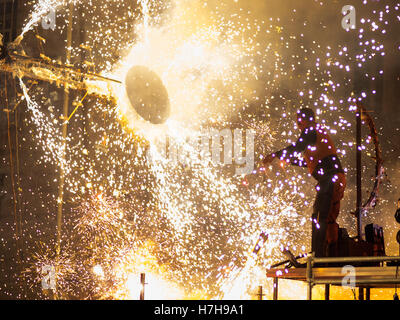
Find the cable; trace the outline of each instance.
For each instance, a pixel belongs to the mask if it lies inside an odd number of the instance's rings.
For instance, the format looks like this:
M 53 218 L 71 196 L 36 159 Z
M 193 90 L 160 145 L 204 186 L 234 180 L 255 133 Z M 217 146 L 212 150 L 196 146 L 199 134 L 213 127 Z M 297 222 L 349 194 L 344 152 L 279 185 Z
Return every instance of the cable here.
M 70 115 L 66 120 L 67 124 L 71 118 L 79 107 L 83 105 L 82 103 L 84 99 L 85 99 L 88 94 L 88 91 L 86 91 L 85 95 L 83 97 L 77 105 L 76 107 Z

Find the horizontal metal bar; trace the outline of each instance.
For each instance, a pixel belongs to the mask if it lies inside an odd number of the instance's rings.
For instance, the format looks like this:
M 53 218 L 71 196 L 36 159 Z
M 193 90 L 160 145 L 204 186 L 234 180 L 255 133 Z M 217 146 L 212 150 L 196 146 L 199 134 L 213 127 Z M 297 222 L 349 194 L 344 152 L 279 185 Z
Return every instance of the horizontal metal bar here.
M 355 285 L 363 285 L 368 284 L 372 285 L 387 284 L 400 284 L 400 278 L 396 278 L 398 279 L 374 279 L 376 280 L 371 279 L 367 279 L 355 280 Z M 338 285 L 342 285 L 342 280 L 331 280 L 325 279 L 327 280 L 315 280 L 313 281 L 313 285 L 324 284 Z
M 400 256 L 376 256 L 372 257 L 313 257 L 312 259 L 313 263 L 336 263 L 343 262 L 347 263 L 356 262 L 374 262 L 395 261 L 400 261 Z

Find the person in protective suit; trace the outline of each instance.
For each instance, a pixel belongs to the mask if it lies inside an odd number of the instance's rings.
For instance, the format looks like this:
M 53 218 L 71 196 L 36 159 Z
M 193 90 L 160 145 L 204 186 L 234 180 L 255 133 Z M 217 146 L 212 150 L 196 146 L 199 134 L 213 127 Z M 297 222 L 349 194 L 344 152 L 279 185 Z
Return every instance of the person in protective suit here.
M 340 209 L 340 202 L 343 197 L 346 184 L 346 178 L 336 151 L 333 141 L 322 126 L 316 123 L 314 111 L 308 108 L 303 108 L 297 112 L 297 122 L 298 126 L 301 131 L 301 135 L 295 143 L 281 150 L 268 155 L 263 160 L 263 164 L 266 165 L 270 163 L 276 158 L 301 167 L 307 167 L 310 173 L 318 182 L 316 187 L 317 193 L 313 209 L 312 222 L 312 250 L 317 257 L 332 256 L 337 256 L 337 246 L 339 225 L 336 222 Z M 298 157 L 302 152 L 304 156 L 304 161 Z

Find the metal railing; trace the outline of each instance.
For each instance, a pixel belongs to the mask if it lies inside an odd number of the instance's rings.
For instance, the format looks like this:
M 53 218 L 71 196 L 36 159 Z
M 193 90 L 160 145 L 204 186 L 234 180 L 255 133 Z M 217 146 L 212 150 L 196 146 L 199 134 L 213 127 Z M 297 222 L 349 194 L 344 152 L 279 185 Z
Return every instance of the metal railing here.
M 357 257 L 316 257 L 312 254 L 307 256 L 306 272 L 307 292 L 307 299 L 310 300 L 312 299 L 312 287 L 317 284 L 334 285 L 341 285 L 343 280 L 332 279 L 314 280 L 313 273 L 313 266 L 318 263 L 319 264 L 344 263 L 355 263 L 378 262 L 400 262 L 400 256 L 379 256 Z M 355 279 L 355 286 L 362 287 L 363 285 L 367 285 L 400 284 L 400 277 L 398 277 L 396 272 L 396 277 L 389 279 Z

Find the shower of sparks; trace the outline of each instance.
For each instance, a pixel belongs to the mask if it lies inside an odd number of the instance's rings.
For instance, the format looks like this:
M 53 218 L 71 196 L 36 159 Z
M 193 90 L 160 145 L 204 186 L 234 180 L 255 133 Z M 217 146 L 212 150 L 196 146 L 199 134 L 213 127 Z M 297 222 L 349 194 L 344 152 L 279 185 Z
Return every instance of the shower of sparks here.
M 51 112 L 47 115 L 40 110 L 41 109 L 39 105 L 29 97 L 26 86 L 20 78 L 20 83 L 27 106 L 31 114 L 31 121 L 35 124 L 36 130 L 36 139 L 46 141 L 46 143 L 43 147 L 44 157 L 43 155 L 43 160 L 47 162 L 53 163 L 57 163 L 61 167 L 66 167 L 66 163 L 63 160 L 63 151 L 61 139 L 59 137 L 60 128 L 59 124 L 59 120 L 55 117 L 53 113 L 54 107 L 51 106 L 47 109 Z
M 160 299 L 189 297 L 248 299 L 255 295 L 257 286 L 265 282 L 265 269 L 282 258 L 281 249 L 288 248 L 297 253 L 308 251 L 311 229 L 309 219 L 314 192 L 308 174 L 277 164 L 244 178 L 233 175 L 233 166 L 218 165 L 200 158 L 187 141 L 193 136 L 199 136 L 205 127 L 255 129 L 257 158 L 295 141 L 298 132 L 293 118 L 298 108 L 308 106 L 315 109 L 319 120 L 334 137 L 339 153 L 346 167 L 352 166 L 346 156 L 353 152 L 354 142 L 353 132 L 354 104 L 377 92 L 363 92 L 359 98 L 352 93 L 352 73 L 354 68 L 362 69 L 386 52 L 379 38 L 387 33 L 388 24 L 384 14 L 399 10 L 400 4 L 388 5 L 385 10 L 371 12 L 371 18 L 360 18 L 359 46 L 355 51 L 342 44 L 304 40 L 311 27 L 306 24 L 296 30 L 283 24 L 279 18 L 268 18 L 256 13 L 258 8 L 241 2 L 182 0 L 166 1 L 140 0 L 137 7 L 130 1 L 74 1 L 84 17 L 89 16 L 85 46 L 98 48 L 93 53 L 98 72 L 122 81 L 130 67 L 137 65 L 147 66 L 159 75 L 167 89 L 171 103 L 171 116 L 164 125 L 152 125 L 141 119 L 131 107 L 123 85 L 112 85 L 111 92 L 116 103 L 93 97 L 86 98 L 84 112 L 77 111 L 70 120 L 65 158 L 62 149 L 61 127 L 64 120 L 60 119 L 40 86 L 28 93 L 24 80 L 19 81 L 27 104 L 26 122 L 32 127 L 33 140 L 43 149 L 39 165 L 50 164 L 49 168 L 57 172 L 63 167 L 66 173 L 64 223 L 61 255 L 56 257 L 52 241 L 33 252 L 31 265 L 24 274 L 32 287 L 40 285 L 42 266 L 54 265 L 57 275 L 57 295 L 64 298 L 105 299 L 138 299 L 140 290 L 140 273 L 146 273 L 148 298 Z M 57 19 L 68 21 L 68 0 L 39 0 L 22 32 L 23 37 L 50 8 L 57 8 Z M 167 139 L 185 153 L 185 163 L 170 161 L 160 149 L 160 139 Z M 270 237 L 256 257 L 251 252 L 261 231 Z M 56 194 L 42 201 L 42 207 L 53 208 Z M 76 44 L 72 49 L 72 61 L 85 50 Z M 367 136 L 362 147 L 368 154 L 373 149 Z M 301 18 L 294 8 L 289 14 L 290 21 Z M 364 76 L 373 79 L 382 76 L 382 70 Z M 65 25 L 57 32 L 65 32 Z M 55 212 L 49 209 L 49 217 Z
M 20 37 L 24 37 L 25 33 L 27 32 L 41 20 L 43 16 L 44 16 L 49 13 L 50 9 L 56 9 L 61 5 L 60 0 L 44 0 L 40 1 L 35 4 L 28 21 L 27 22 L 23 28 L 22 33 L 21 31 Z

